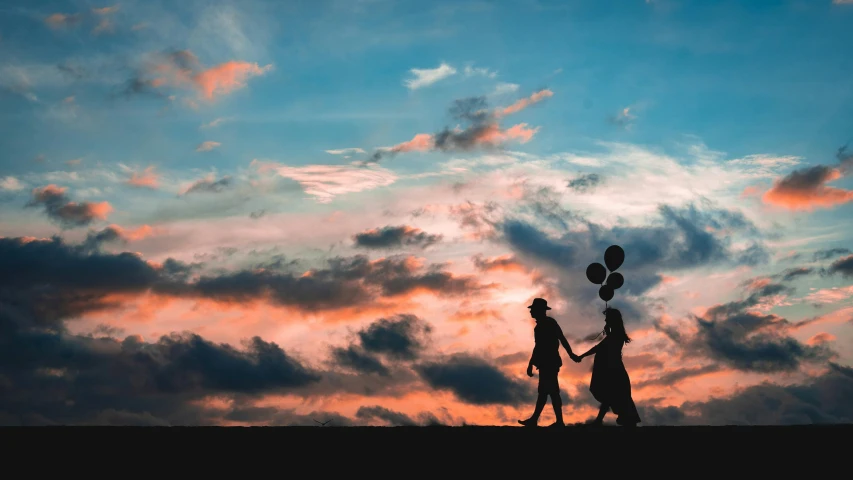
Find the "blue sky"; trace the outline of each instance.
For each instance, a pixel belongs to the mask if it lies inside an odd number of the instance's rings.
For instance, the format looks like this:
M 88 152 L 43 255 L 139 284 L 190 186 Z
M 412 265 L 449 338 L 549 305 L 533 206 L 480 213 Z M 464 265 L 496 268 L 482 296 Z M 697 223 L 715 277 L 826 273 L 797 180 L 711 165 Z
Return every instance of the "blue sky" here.
M 563 328 L 579 339 L 598 327 L 596 291 L 582 275 L 609 242 L 629 245 L 622 307 L 638 331 L 637 370 L 650 409 L 727 394 L 737 419 L 740 387 L 766 379 L 822 385 L 829 360 L 849 369 L 853 291 L 850 280 L 851 159 L 836 153 L 853 138 L 850 26 L 853 2 L 835 1 L 433 1 L 121 1 L 113 4 L 82 1 L 6 1 L 0 11 L 0 236 L 21 243 L 56 236 L 69 245 L 96 245 L 102 256 L 133 252 L 160 270 L 167 258 L 195 265 L 195 274 L 219 280 L 221 298 L 190 282 L 181 295 L 151 288 L 122 299 L 117 311 L 105 318 L 101 305 L 58 319 L 77 336 L 109 331 L 114 339 L 136 335 L 153 344 L 170 331 L 191 330 L 214 341 L 232 343 L 257 334 L 320 365 L 327 345 L 340 345 L 352 330 L 407 309 L 433 325 L 435 355 L 465 352 L 505 359 L 526 347 L 512 337 L 526 334 L 526 320 L 491 324 L 534 296 L 547 295 Z M 367 307 L 325 311 L 287 300 L 280 283 L 261 286 L 252 275 L 282 268 L 285 257 L 308 269 L 361 254 L 374 260 L 410 258 L 398 267 L 411 272 L 431 263 L 452 278 L 472 275 L 491 286 L 451 283 L 471 296 L 460 299 L 430 283 L 413 287 L 401 301 L 386 291 Z M 473 406 L 456 392 L 454 417 L 497 423 L 516 404 Z M 692 393 L 654 384 L 655 366 L 702 386 Z M 311 404 L 353 417 L 361 397 L 350 391 L 339 404 Z M 732 324 L 749 317 L 759 340 L 738 337 Z M 457 100 L 473 105 L 462 119 L 451 116 Z M 419 392 L 455 390 L 426 380 Z M 675 327 L 689 345 L 659 347 L 673 341 Z M 511 380 L 524 370 L 497 362 Z M 704 319 L 720 331 L 704 332 L 694 319 Z M 573 372 L 563 380 L 583 384 L 583 372 Z M 393 409 L 395 394 L 373 400 Z M 740 315 L 718 316 L 726 303 Z M 701 360 L 684 355 L 687 350 L 705 353 Z M 116 294 L 105 279 L 104 299 Z M 500 290 L 482 299 L 472 292 Z M 724 347 L 708 338 L 729 338 Z M 781 412 L 770 423 L 789 421 Z M 269 319 L 272 310 L 289 321 Z

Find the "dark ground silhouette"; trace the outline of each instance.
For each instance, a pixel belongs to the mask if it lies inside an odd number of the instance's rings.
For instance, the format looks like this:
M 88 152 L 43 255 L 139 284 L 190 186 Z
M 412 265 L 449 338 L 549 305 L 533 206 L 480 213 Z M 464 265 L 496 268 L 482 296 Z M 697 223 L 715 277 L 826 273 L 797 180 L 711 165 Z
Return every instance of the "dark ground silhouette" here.
M 452 476 L 461 472 L 475 472 L 479 475 L 533 468 L 566 476 L 587 469 L 597 471 L 631 470 L 637 477 L 646 474 L 680 476 L 716 470 L 730 478 L 739 478 L 749 471 L 791 473 L 791 468 L 801 466 L 811 475 L 841 469 L 853 430 L 853 425 L 696 427 L 575 427 L 556 428 L 494 427 L 316 427 L 11 427 L 0 429 L 6 469 L 11 468 L 16 460 L 31 474 L 55 468 L 68 472 L 74 464 L 93 473 L 111 465 L 135 469 L 149 467 L 161 472 L 198 475 L 202 469 L 221 469 L 223 463 L 238 463 L 245 469 L 268 462 L 286 476 L 307 468 L 313 474 L 325 476 L 337 466 L 352 472 L 394 475 L 421 472 L 430 466 Z

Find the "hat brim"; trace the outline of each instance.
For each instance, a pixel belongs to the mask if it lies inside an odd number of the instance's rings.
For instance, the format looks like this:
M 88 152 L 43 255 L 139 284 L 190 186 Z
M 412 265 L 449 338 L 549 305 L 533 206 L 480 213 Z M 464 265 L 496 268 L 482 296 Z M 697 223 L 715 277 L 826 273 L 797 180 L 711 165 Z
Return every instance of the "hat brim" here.
M 543 308 L 547 310 L 551 310 L 551 307 L 549 307 L 547 305 L 543 307 Z M 529 309 L 534 307 L 534 305 L 531 305 L 526 308 L 530 308 Z

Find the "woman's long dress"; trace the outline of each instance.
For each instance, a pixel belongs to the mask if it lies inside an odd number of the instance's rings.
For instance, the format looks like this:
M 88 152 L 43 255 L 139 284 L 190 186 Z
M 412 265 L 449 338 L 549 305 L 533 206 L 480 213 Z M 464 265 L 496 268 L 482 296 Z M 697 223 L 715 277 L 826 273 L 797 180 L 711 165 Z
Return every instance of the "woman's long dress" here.
M 609 405 L 613 412 L 618 416 L 617 423 L 622 424 L 635 424 L 641 421 L 631 395 L 630 379 L 622 360 L 622 348 L 625 343 L 609 336 L 600 342 L 595 351 L 592 376 L 590 386 L 590 391 L 596 400 L 603 404 Z

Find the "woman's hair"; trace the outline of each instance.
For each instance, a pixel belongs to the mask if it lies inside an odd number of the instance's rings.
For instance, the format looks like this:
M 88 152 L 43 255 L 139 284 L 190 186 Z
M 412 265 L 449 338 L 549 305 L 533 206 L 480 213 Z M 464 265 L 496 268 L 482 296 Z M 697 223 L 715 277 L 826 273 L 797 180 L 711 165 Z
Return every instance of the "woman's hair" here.
M 606 335 L 615 335 L 627 344 L 632 342 L 625 329 L 621 313 L 618 309 L 608 308 L 604 311 L 606 324 L 602 332 Z

